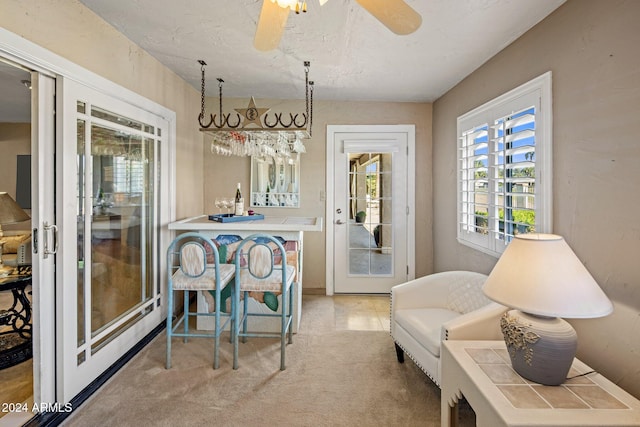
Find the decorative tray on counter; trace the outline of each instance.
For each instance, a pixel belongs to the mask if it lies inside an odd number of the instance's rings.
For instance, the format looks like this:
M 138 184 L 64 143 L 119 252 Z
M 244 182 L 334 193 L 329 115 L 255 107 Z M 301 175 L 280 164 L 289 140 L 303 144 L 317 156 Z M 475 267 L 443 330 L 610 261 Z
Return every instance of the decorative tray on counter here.
M 212 221 L 224 223 L 233 222 L 247 221 L 256 220 L 260 220 L 264 219 L 264 215 L 262 214 L 245 215 L 241 216 L 237 216 L 233 214 L 214 214 L 208 216 L 208 219 Z

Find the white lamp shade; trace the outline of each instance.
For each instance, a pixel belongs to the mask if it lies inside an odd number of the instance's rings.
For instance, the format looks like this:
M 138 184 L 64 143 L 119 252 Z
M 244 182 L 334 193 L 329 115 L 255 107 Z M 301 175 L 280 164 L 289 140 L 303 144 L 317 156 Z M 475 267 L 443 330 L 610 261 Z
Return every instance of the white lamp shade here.
M 489 276 L 483 287 L 484 294 L 494 301 L 530 314 L 553 317 L 578 318 L 589 318 L 606 316 L 613 311 L 613 305 L 581 262 L 562 237 L 557 235 L 532 233 L 516 236 L 509 244 Z

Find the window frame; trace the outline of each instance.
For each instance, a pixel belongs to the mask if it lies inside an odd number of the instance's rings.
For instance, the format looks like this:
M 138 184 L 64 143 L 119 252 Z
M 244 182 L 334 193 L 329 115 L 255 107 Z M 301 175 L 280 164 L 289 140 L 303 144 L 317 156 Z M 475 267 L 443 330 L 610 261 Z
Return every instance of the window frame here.
M 535 231 L 549 234 L 552 230 L 552 75 L 550 71 L 462 115 L 457 118 L 457 177 L 457 198 L 456 215 L 457 238 L 459 243 L 496 257 L 500 256 L 508 244 L 509 239 L 499 239 L 499 225 L 498 210 L 494 201 L 499 192 L 497 186 L 499 179 L 496 171 L 499 166 L 497 162 L 491 160 L 498 151 L 492 149 L 491 138 L 491 129 L 498 120 L 535 106 L 535 189 L 534 193 L 535 205 Z M 475 195 L 476 191 L 469 191 L 470 179 L 464 176 L 463 164 L 472 156 L 466 155 L 464 141 L 467 133 L 486 125 L 489 133 L 487 140 L 488 171 L 487 172 L 488 188 L 487 192 L 488 230 L 486 234 L 469 231 L 469 218 L 475 216 L 475 202 L 464 199 L 464 193 Z M 469 215 L 468 206 L 474 206 L 474 214 Z

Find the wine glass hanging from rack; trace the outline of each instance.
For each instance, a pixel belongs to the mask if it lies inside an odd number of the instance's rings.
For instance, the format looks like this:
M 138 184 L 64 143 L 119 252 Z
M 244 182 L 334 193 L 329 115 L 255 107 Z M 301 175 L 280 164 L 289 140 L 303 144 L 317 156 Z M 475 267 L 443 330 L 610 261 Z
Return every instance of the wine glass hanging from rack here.
M 211 153 L 224 156 L 255 156 L 263 158 L 289 158 L 297 154 L 306 152 L 303 140 L 311 137 L 313 110 L 313 92 L 314 82 L 308 79 L 310 62 L 304 61 L 305 79 L 305 112 L 289 113 L 288 117 L 281 113 L 269 113 L 270 109 L 256 107 L 253 96 L 246 109 L 235 109 L 234 113 L 223 113 L 222 94 L 223 79 L 217 78 L 219 90 L 219 110 L 218 114 L 210 114 L 206 120 L 205 107 L 205 68 L 206 64 L 203 60 L 199 60 L 201 67 L 201 111 L 198 117 L 200 130 L 210 137 Z

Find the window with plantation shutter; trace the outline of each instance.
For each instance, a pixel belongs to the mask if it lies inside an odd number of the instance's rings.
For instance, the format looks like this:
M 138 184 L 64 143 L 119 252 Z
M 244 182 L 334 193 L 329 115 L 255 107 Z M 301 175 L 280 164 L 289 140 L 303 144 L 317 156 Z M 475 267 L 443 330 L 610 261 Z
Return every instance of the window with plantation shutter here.
M 457 234 L 459 242 L 496 256 L 501 254 L 514 235 L 531 232 L 552 232 L 551 190 L 551 73 L 549 72 L 491 101 L 458 118 L 457 124 L 458 140 L 458 179 Z
M 114 192 L 118 192 L 138 194 L 142 194 L 144 191 L 144 184 L 147 177 L 145 175 L 145 163 L 143 160 L 132 158 L 128 158 L 123 156 L 114 157 L 114 162 L 113 166 L 114 174 L 113 180 L 114 186 Z

